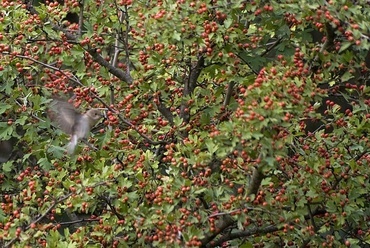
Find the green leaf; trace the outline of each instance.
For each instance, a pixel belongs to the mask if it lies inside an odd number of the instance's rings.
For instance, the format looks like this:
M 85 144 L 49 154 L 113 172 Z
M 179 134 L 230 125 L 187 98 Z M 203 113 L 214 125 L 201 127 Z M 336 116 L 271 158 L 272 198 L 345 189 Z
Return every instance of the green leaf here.
M 250 242 L 247 242 L 242 245 L 238 247 L 240 248 L 252 248 L 253 246 L 254 245 Z
M 343 42 L 342 45 L 339 50 L 339 55 L 341 53 L 350 47 L 352 44 L 351 42 Z
M 342 82 L 346 82 L 350 79 L 354 77 L 355 76 L 351 73 L 347 71 L 342 75 L 341 80 Z
M 9 95 L 13 94 L 12 93 L 12 88 L 14 84 L 14 83 L 10 81 L 7 81 L 7 83 L 3 83 L 1 87 L 1 83 L 0 86 L 0 92 L 4 92 Z M 0 77 L 3 76 L 1 77 L 5 77 L 7 76 L 2 74 L 5 74 L 4 71 L 0 71 Z
M 52 153 L 52 157 L 55 158 L 61 158 L 63 157 L 66 150 L 65 149 L 65 148 L 58 146 L 50 145 L 48 148 L 47 152 Z
M 1 164 L 2 168 L 2 171 L 6 172 L 10 172 L 14 167 L 13 165 L 13 161 L 8 161 L 6 162 Z
M 0 114 L 2 114 L 6 112 L 7 110 L 12 108 L 12 105 L 11 105 L 4 103 L 0 105 Z
M 22 126 L 24 126 L 26 122 L 29 118 L 29 116 L 25 115 L 23 116 L 19 117 L 21 118 L 16 119 L 15 123 L 20 124 Z
M 212 140 L 211 139 L 207 139 L 205 142 L 207 148 L 210 154 L 214 154 L 218 149 L 218 145 L 214 144 Z
M 233 21 L 232 19 L 226 19 L 224 22 L 225 29 L 226 28 L 228 28 L 232 25 Z
M 327 209 L 327 211 L 331 213 L 335 213 L 337 210 L 337 206 L 334 201 L 328 201 L 326 205 Z
M 52 167 L 52 164 L 50 162 L 47 158 L 40 158 L 37 163 L 45 170 L 49 171 Z
M 272 167 L 273 166 L 275 162 L 275 158 L 273 157 L 267 157 L 263 160 L 265 160 L 265 163 L 266 161 L 268 165 Z
M 261 185 L 265 186 L 270 184 L 271 180 L 271 178 L 267 177 L 268 178 L 264 178 L 261 182 Z
M 14 125 L 7 125 L 9 124 L 5 122 L 1 122 L 0 125 L 0 140 L 7 140 L 12 137 L 12 135 L 14 131 Z
M 181 39 L 181 34 L 175 31 L 174 33 L 173 31 L 173 36 L 171 37 L 175 40 L 180 41 Z

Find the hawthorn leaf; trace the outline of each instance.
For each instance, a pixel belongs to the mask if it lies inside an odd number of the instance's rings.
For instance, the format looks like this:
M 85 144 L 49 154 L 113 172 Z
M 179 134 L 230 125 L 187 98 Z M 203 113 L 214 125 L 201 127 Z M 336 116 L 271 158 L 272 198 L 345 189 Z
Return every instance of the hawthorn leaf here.
M 2 170 L 2 171 L 6 172 L 10 172 L 13 168 L 14 169 L 13 161 L 9 161 L 5 162 L 1 164 Z

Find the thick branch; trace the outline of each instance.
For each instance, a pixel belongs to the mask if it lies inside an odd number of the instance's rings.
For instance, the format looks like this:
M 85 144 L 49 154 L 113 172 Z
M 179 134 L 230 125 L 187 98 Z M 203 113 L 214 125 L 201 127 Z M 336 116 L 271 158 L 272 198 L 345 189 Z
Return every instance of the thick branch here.
M 233 225 L 234 221 L 230 215 L 222 215 L 220 221 L 220 227 L 216 230 L 219 230 L 209 235 L 206 235 L 204 239 L 201 240 L 202 244 L 202 247 L 210 247 L 214 247 L 213 244 L 210 246 L 210 243 L 214 238 L 232 225 Z M 247 191 L 249 196 L 250 195 L 252 194 L 256 195 L 260 186 L 261 182 L 264 177 L 263 173 L 262 172 L 262 166 L 260 165 L 255 168 L 251 179 L 250 185 Z M 227 235 L 223 236 L 219 239 L 225 240 L 223 239 L 229 240 L 231 237 Z M 217 240 L 217 244 L 221 244 L 218 242 Z M 251 232 L 250 230 L 247 232 Z M 225 238 L 228 237 L 229 239 Z M 221 243 L 224 242 L 223 240 Z
M 79 15 L 78 26 L 79 24 L 78 31 L 78 36 L 81 37 L 83 24 L 83 17 L 84 7 L 83 9 L 84 4 L 84 0 L 80 0 L 80 10 Z
M 162 102 L 160 98 L 159 104 L 157 106 L 158 111 L 168 120 L 171 125 L 173 125 L 173 116 L 170 110 L 171 109 L 168 109 Z
M 201 72 L 204 67 L 204 58 L 203 56 L 199 58 L 195 67 L 191 69 L 190 74 L 188 80 L 185 84 L 184 92 L 185 94 L 183 95 L 190 95 L 194 90 L 196 86 L 197 82 L 197 80 Z
M 224 235 L 212 244 L 209 244 L 205 247 L 216 247 L 220 246 L 225 242 L 229 240 L 246 237 L 256 234 L 261 235 L 278 231 L 282 229 L 283 229 L 283 227 L 279 228 L 278 227 L 274 225 L 271 225 L 266 227 L 260 228 L 256 227 L 248 230 L 232 233 L 234 232 L 230 232 L 230 233 Z
M 229 83 L 228 86 L 226 94 L 223 105 L 224 105 L 224 107 L 228 106 L 230 103 L 231 98 L 233 91 L 233 90 L 235 83 L 234 81 L 233 81 Z
M 201 56 L 194 67 L 195 68 L 190 68 L 189 76 L 188 77 L 186 81 L 185 79 L 183 94 L 184 97 L 188 96 L 192 94 L 196 86 L 197 82 L 197 80 L 201 72 L 204 67 L 204 58 L 205 57 Z M 188 106 L 186 102 L 184 101 L 181 106 L 180 111 L 180 117 L 185 121 L 183 122 L 188 123 L 190 120 L 190 112 L 185 110 L 188 110 Z
M 276 225 L 269 225 L 271 226 L 261 227 L 254 227 L 247 230 L 231 232 L 226 233 L 218 239 L 215 241 L 211 243 L 203 243 L 202 241 L 203 246 L 201 247 L 216 247 L 220 246 L 225 242 L 233 239 L 244 238 L 254 235 L 258 235 L 260 236 L 268 233 L 272 233 L 283 229 L 285 227 L 279 227 Z M 326 210 L 322 209 L 317 209 L 314 211 L 308 213 L 310 214 L 305 215 L 304 218 L 306 220 L 312 219 L 314 216 L 321 215 L 326 213 Z M 290 224 L 294 225 L 294 222 Z
M 218 235 L 223 232 L 224 232 L 224 230 L 231 226 L 234 222 L 234 221 L 228 214 L 227 216 L 223 216 L 218 227 L 215 232 L 214 232 L 210 234 L 206 234 L 205 237 L 201 241 L 202 244 L 201 247 L 209 247 L 210 242 Z
M 130 74 L 126 73 L 123 71 L 115 67 L 105 60 L 96 50 L 97 49 L 88 49 L 87 51 L 98 64 L 108 69 L 108 71 L 114 75 L 118 78 L 127 83 L 130 84 L 134 81 L 133 80 Z
M 264 176 L 261 170 L 262 168 L 262 166 L 257 166 L 256 168 L 255 166 L 250 183 L 247 191 L 249 196 L 253 194 L 256 195 L 260 186 L 261 183 L 264 177 Z

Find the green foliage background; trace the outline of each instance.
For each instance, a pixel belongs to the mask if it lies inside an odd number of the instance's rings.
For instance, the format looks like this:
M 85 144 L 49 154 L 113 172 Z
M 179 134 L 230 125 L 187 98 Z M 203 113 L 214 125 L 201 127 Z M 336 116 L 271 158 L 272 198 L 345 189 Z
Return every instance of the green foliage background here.
M 281 247 L 285 246 L 310 247 L 369 247 L 369 141 L 367 136 L 370 100 L 368 100 L 370 7 L 366 1 L 209 1 L 72 1 L 56 2 L 3 0 L 0 7 L 0 140 L 13 145 L 9 160 L 0 165 L 0 243 L 2 247 L 149 247 L 153 246 L 180 247 Z M 50 123 L 46 113 L 52 94 L 72 100 L 81 110 L 91 107 L 106 107 L 106 118 L 93 129 L 89 142 L 99 149 L 94 151 L 81 143 L 75 155 L 67 157 L 64 147 L 69 138 Z M 79 16 L 79 23 L 69 23 L 68 12 Z

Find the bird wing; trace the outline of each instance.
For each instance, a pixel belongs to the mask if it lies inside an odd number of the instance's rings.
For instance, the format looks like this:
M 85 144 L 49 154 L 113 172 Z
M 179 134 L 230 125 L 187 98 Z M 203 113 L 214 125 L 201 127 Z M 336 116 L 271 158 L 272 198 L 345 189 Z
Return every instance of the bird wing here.
M 73 127 L 75 124 L 76 120 L 80 119 L 81 118 L 81 114 L 77 111 L 76 110 L 73 105 L 65 101 L 57 99 L 53 99 L 52 104 L 51 102 L 49 117 L 58 127 L 66 133 L 71 135 L 73 132 Z

